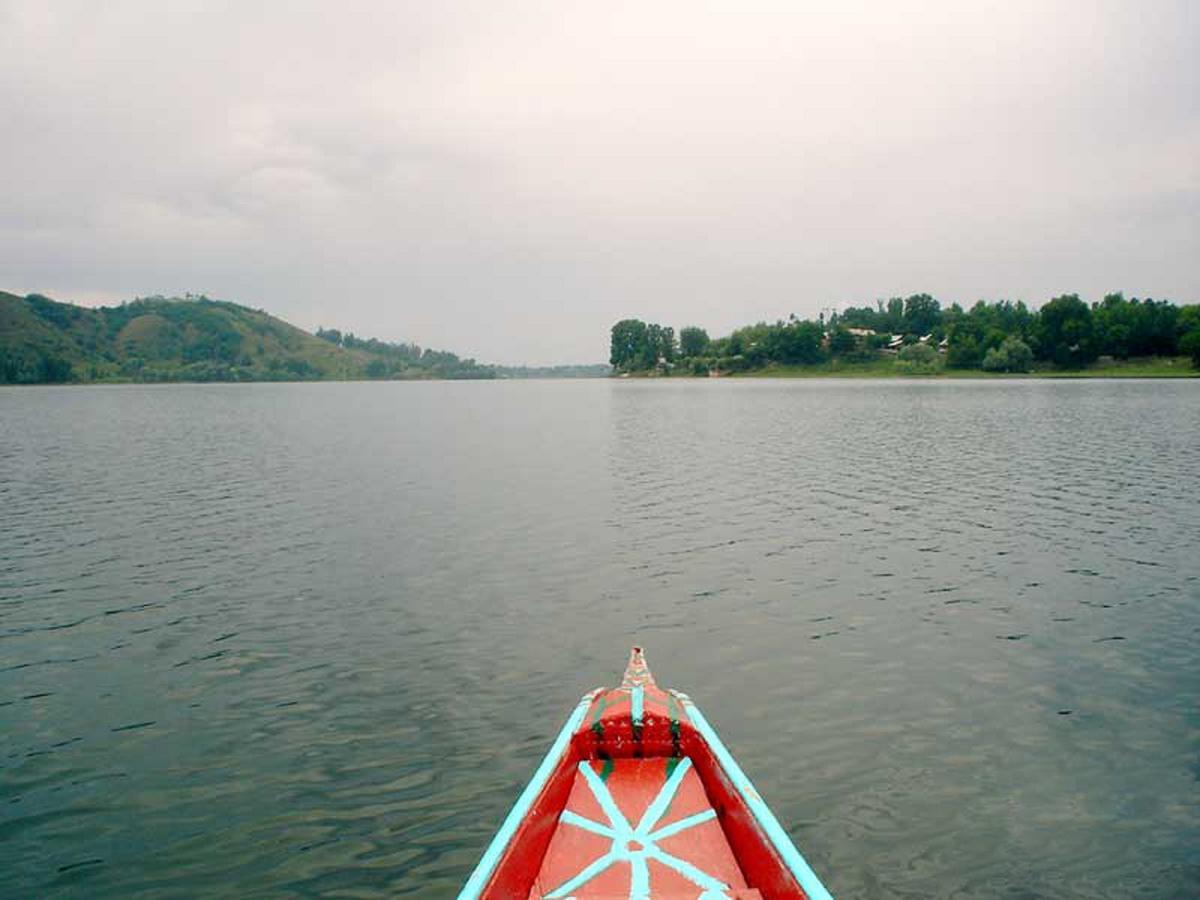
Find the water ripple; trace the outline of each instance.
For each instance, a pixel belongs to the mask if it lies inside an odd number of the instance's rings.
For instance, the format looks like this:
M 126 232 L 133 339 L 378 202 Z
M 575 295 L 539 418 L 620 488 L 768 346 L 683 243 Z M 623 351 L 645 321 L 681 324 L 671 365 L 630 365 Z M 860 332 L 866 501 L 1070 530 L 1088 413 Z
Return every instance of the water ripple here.
M 851 897 L 1188 896 L 1197 884 L 1200 823 L 1196 662 L 1200 632 L 1199 385 L 1175 383 L 725 381 L 120 387 L 0 391 L 0 864 L 8 894 L 74 896 L 335 894 L 452 897 L 580 692 L 614 678 L 629 643 L 645 639 L 659 678 L 696 696 L 834 894 Z

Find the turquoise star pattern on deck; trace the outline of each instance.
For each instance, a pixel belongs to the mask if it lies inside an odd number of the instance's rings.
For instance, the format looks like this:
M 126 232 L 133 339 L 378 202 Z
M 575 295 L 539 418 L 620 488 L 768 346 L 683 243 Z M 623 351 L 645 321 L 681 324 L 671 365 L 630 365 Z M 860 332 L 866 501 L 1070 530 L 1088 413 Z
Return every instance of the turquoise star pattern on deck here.
M 712 900 L 729 897 L 727 884 L 701 870 L 691 863 L 664 851 L 656 842 L 715 818 L 716 814 L 711 808 L 655 830 L 656 825 L 666 812 L 691 766 L 690 760 L 683 757 L 645 811 L 636 827 L 631 826 L 619 808 L 605 783 L 588 762 L 580 763 L 578 769 L 608 820 L 606 825 L 568 811 L 561 813 L 560 822 L 599 835 L 612 841 L 610 850 L 545 896 L 547 900 L 562 900 L 614 865 L 626 864 L 630 866 L 630 900 L 642 900 L 650 897 L 650 872 L 647 861 L 652 860 L 675 871 L 700 889 L 699 900 Z

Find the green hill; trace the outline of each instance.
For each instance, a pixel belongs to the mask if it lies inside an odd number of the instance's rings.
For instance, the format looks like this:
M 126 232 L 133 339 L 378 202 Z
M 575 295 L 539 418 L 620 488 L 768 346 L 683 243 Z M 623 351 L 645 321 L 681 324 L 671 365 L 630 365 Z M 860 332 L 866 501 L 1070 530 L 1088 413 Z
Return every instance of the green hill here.
M 424 350 L 414 345 L 362 340 L 336 331 L 322 331 L 317 337 L 270 315 L 237 304 L 200 297 L 139 299 L 113 307 L 87 308 L 57 302 L 36 293 L 22 297 L 0 291 L 0 383 L 53 383 L 113 381 L 239 381 L 465 378 L 492 378 L 494 370 L 448 352 Z

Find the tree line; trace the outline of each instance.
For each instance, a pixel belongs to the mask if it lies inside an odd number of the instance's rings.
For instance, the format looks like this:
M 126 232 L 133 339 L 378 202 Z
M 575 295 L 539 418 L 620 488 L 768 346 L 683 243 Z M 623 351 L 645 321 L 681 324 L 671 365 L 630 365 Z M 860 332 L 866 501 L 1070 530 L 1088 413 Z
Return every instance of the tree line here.
M 714 370 L 724 373 L 755 369 L 771 365 L 815 365 L 835 360 L 866 362 L 894 352 L 902 369 L 927 372 L 939 367 L 1026 373 L 1037 364 L 1064 369 L 1083 368 L 1100 357 L 1187 356 L 1200 369 L 1200 305 L 1179 306 L 1165 300 L 1130 298 L 1115 292 L 1090 305 L 1074 293 L 1056 297 L 1036 310 L 1019 301 L 978 302 L 966 310 L 958 302 L 946 307 L 928 293 L 879 301 L 873 306 L 852 307 L 814 320 L 790 319 L 745 326 L 722 338 L 711 339 L 704 329 L 694 326 L 681 328 L 677 339 L 673 328 L 629 318 L 616 323 L 611 330 L 610 364 L 618 373 L 664 371 L 702 375 Z
M 349 332 L 343 333 L 337 329 L 317 328 L 316 337 L 347 349 L 364 351 L 376 357 L 365 365 L 364 374 L 369 378 L 388 378 L 403 377 L 419 374 L 431 377 L 453 379 L 488 379 L 496 377 L 492 367 L 480 365 L 472 358 L 462 359 L 452 352 L 432 350 L 413 343 L 390 343 L 373 338 L 362 339 Z

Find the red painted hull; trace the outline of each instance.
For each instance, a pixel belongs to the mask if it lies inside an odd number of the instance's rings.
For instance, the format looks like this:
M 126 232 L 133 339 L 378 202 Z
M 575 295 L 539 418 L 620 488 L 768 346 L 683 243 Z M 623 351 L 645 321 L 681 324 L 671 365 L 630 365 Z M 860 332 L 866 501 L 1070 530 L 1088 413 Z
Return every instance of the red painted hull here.
M 800 898 L 822 900 L 829 897 L 702 715 L 685 695 L 657 688 L 639 648 L 634 649 L 621 687 L 595 691 L 585 697 L 461 894 L 462 900 L 509 898 L 516 900 L 552 900 L 563 897 L 663 897 Z

